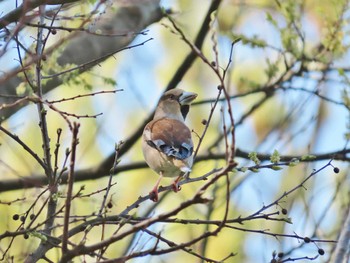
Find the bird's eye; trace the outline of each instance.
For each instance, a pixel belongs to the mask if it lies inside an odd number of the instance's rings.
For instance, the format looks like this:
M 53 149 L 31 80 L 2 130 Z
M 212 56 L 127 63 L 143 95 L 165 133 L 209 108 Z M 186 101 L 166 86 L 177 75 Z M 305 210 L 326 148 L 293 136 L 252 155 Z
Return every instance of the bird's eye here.
M 175 95 L 171 94 L 170 97 L 171 100 L 175 100 L 176 99 Z

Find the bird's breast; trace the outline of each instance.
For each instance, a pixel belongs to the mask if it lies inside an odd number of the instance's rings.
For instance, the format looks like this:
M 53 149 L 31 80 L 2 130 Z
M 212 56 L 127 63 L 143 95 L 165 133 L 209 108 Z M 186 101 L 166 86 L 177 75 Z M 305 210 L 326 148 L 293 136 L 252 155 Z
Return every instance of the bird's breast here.
M 193 160 L 193 156 L 189 156 L 188 158 L 180 160 L 170 156 L 168 156 L 147 144 L 147 142 L 143 142 L 142 145 L 143 154 L 146 161 L 150 168 L 159 174 L 161 171 L 165 177 L 176 177 L 185 173 L 191 170 Z

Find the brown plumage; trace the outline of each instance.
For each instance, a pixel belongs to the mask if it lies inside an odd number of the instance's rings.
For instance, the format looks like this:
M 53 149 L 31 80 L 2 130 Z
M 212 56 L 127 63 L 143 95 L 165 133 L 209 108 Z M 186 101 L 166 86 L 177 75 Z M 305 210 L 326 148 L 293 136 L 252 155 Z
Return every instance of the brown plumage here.
M 197 94 L 184 91 L 180 89 L 174 89 L 164 93 L 158 104 L 155 114 L 154 119 L 146 125 L 143 133 L 142 144 L 142 148 L 145 159 L 150 168 L 160 175 L 154 189 L 150 192 L 152 201 L 158 201 L 158 187 L 162 177 L 177 177 L 173 184 L 174 191 L 178 192 L 179 188 L 177 184 L 181 177 L 190 172 L 193 160 L 193 144 L 190 129 L 186 126 L 184 122 L 188 109 L 189 105 L 197 96 Z

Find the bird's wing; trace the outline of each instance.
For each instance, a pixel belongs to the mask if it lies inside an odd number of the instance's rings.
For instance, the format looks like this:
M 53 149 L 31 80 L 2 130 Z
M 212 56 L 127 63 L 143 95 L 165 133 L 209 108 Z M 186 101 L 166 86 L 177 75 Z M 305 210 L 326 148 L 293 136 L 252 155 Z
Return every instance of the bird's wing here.
M 191 132 L 187 126 L 183 122 L 174 119 L 162 118 L 162 119 L 151 121 L 145 128 L 145 132 L 144 134 L 146 142 L 152 147 L 157 149 L 158 151 L 162 152 L 168 156 L 181 160 L 185 159 L 191 156 L 193 152 L 193 144 L 191 136 Z

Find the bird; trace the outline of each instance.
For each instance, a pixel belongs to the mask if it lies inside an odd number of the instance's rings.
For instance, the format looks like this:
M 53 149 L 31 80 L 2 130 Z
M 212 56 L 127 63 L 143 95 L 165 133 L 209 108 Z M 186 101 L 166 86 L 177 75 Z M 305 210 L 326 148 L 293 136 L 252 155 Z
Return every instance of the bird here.
M 152 201 L 158 202 L 158 187 L 163 177 L 172 177 L 176 178 L 172 185 L 175 193 L 180 190 L 178 183 L 183 177 L 188 175 L 191 171 L 193 160 L 193 143 L 190 129 L 185 125 L 185 119 L 189 111 L 190 105 L 197 96 L 197 93 L 181 90 L 183 89 L 175 88 L 164 93 L 159 100 L 153 119 L 145 126 L 142 137 L 142 150 L 145 160 L 149 167 L 159 175 L 159 177 L 153 189 L 149 194 Z

